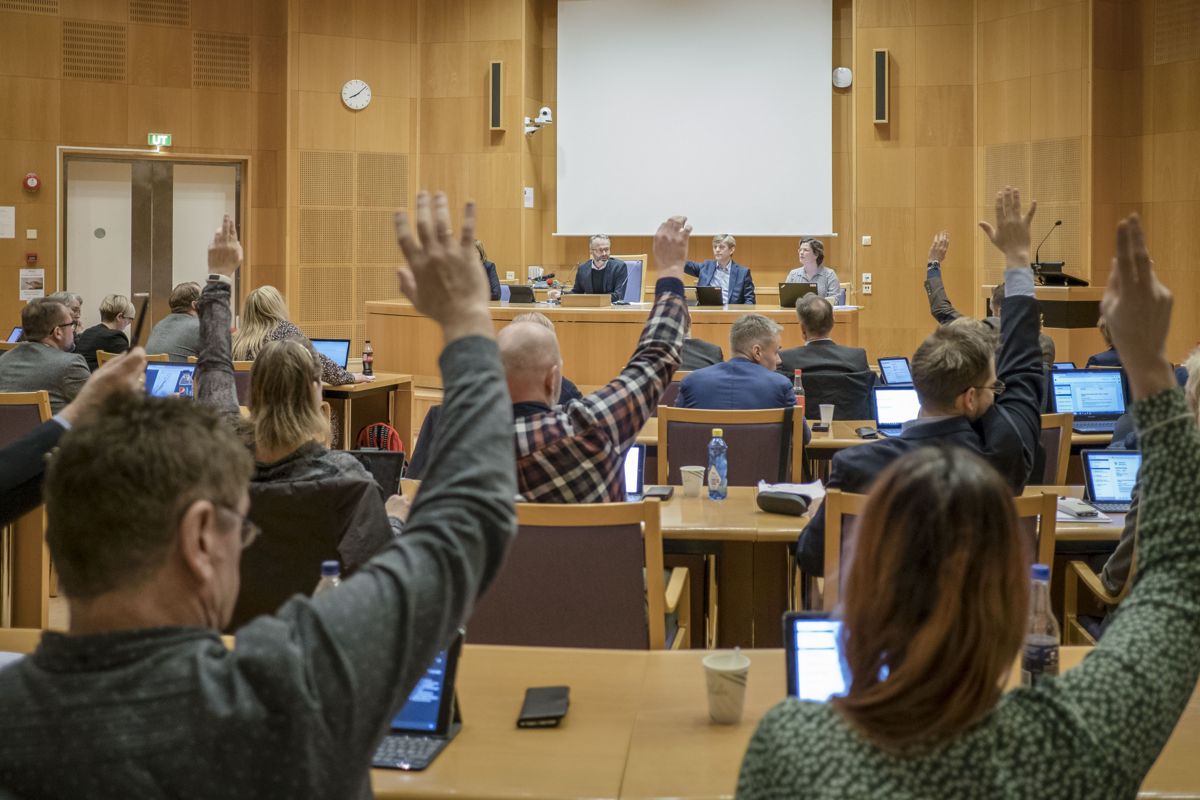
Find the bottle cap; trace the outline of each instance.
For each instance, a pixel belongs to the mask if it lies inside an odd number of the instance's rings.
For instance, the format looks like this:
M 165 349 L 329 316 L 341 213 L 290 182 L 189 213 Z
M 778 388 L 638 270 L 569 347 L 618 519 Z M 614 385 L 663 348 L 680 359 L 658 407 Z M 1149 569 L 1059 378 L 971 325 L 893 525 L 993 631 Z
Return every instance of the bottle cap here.
M 712 428 L 712 437 L 723 437 L 723 430 L 720 428 Z
M 794 375 L 799 376 L 803 373 L 801 369 L 795 369 L 794 371 Z
M 1034 564 L 1032 567 L 1032 579 L 1038 581 L 1049 581 L 1050 577 L 1050 566 L 1043 564 Z
M 335 577 L 339 575 L 340 571 L 340 565 L 338 561 L 334 560 L 322 561 L 321 568 L 321 577 Z

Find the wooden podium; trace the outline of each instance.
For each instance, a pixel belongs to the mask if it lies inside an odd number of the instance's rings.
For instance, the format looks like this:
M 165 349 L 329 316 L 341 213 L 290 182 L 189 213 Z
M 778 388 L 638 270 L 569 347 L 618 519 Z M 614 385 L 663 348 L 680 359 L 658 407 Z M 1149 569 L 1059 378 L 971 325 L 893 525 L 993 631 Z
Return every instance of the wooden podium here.
M 1104 287 L 1046 286 L 1037 286 L 1034 291 L 1043 315 L 1043 329 L 1055 341 L 1056 349 L 1055 360 L 1061 362 L 1072 361 L 1081 368 L 1089 356 L 1107 349 L 1107 345 L 1097 327 Z M 984 307 L 989 305 L 993 285 L 984 285 Z

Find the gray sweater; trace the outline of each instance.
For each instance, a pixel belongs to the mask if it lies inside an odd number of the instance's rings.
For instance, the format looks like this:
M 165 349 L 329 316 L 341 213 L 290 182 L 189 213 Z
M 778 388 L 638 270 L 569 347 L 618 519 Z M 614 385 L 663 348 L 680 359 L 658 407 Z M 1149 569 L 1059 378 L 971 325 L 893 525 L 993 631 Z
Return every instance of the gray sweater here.
M 34 655 L 0 672 L 0 786 L 22 797 L 77 798 L 187 797 L 192 798 L 345 798 L 369 794 L 369 760 L 390 719 L 433 658 L 469 615 L 477 596 L 490 583 L 515 532 L 515 476 L 511 408 L 495 342 L 475 336 L 449 344 L 441 356 L 446 411 L 432 462 L 413 506 L 405 533 L 336 590 L 310 599 L 296 596 L 273 616 L 257 618 L 237 631 L 237 649 L 228 650 L 214 631 L 196 627 L 171 627 L 82 636 L 47 633 Z
M 170 355 L 172 361 L 186 362 L 188 357 L 198 357 L 200 346 L 200 323 L 197 317 L 189 314 L 173 312 L 155 325 L 146 344 L 146 352 L 150 354 L 165 353 Z

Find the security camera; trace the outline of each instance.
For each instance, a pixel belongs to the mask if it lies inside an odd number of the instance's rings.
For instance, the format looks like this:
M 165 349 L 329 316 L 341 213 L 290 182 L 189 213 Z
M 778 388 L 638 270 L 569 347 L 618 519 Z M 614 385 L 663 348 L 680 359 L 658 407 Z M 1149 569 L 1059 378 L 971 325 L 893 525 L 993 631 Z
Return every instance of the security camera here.
M 524 117 L 525 131 L 526 135 L 531 135 L 545 125 L 553 124 L 553 119 L 552 110 L 548 107 L 542 107 L 539 111 L 537 118 Z
M 542 107 L 539 112 L 537 119 L 540 124 L 553 124 L 553 119 L 552 110 L 548 107 Z

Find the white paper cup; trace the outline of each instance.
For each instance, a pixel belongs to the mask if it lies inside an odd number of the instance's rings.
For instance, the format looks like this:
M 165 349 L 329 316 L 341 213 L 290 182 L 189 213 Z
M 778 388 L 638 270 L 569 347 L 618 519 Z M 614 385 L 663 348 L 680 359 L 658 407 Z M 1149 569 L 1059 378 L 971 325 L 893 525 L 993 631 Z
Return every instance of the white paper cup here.
M 708 701 L 710 719 L 717 724 L 735 724 L 741 721 L 743 714 L 750 659 L 740 652 L 723 651 L 713 653 L 705 657 L 702 662 L 705 669 Z
M 684 466 L 680 468 L 683 488 L 683 495 L 686 497 L 699 497 L 704 480 L 706 468 L 702 466 Z
M 820 404 L 819 408 L 821 424 L 830 425 L 833 420 L 835 408 L 835 404 Z

